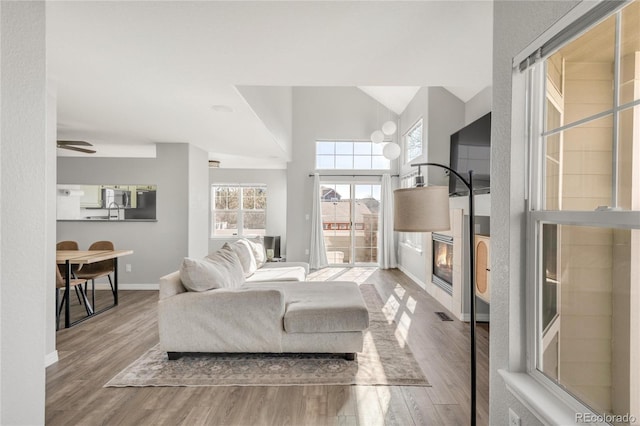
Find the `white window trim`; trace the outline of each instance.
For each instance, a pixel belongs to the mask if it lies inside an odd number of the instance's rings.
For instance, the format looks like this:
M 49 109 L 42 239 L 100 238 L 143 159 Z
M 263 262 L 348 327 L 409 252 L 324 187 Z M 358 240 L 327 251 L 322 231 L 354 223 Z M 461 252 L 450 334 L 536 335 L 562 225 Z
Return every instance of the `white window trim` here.
M 402 136 L 403 147 L 403 151 L 402 156 L 405 164 L 409 164 L 411 162 L 424 155 L 425 150 L 424 129 L 425 131 L 423 117 L 421 116 L 416 120 Z M 408 158 L 408 145 L 407 141 L 409 133 L 411 133 L 419 124 L 422 128 L 422 139 L 421 150 L 420 154 L 412 158 Z
M 526 270 L 536 262 L 525 262 L 522 266 L 525 270 L 526 281 L 525 288 L 520 290 L 520 294 L 526 299 L 524 311 L 519 303 L 510 303 L 509 308 L 516 315 L 510 315 L 510 328 L 525 330 L 524 347 L 520 341 L 510 345 L 509 358 L 509 368 L 498 370 L 508 390 L 544 424 L 553 425 L 575 424 L 578 413 L 595 413 L 588 407 L 565 391 L 536 369 L 536 329 L 535 324 L 536 288 L 530 280 L 535 279 L 534 271 Z M 526 149 L 524 153 L 525 175 L 525 184 L 530 192 L 525 194 L 526 207 L 521 211 L 527 215 L 527 249 L 526 258 L 535 254 L 536 223 L 547 219 L 559 223 L 571 225 L 589 225 L 608 226 L 613 228 L 636 229 L 640 219 L 640 212 L 620 211 L 551 212 L 529 211 L 530 204 L 540 206 L 540 192 L 538 186 L 528 184 L 540 182 L 533 179 L 532 173 L 542 165 L 530 165 L 530 153 Z M 525 73 L 518 70 L 519 63 L 540 46 L 592 9 L 598 2 L 586 2 L 581 2 L 514 58 L 513 63 L 512 98 L 512 140 L 524 140 L 530 142 L 535 130 L 542 128 L 539 123 L 530 123 L 522 117 L 529 114 L 529 104 L 525 98 L 532 93 L 544 97 L 544 90 L 532 91 L 531 85 L 526 80 Z M 589 424 L 602 425 L 609 425 L 603 422 Z M 545 103 L 540 101 L 536 104 L 541 106 Z M 544 117 L 541 113 L 533 117 Z
M 319 138 L 315 140 L 314 150 L 315 148 L 314 158 L 314 162 L 315 166 L 314 170 L 319 171 L 379 171 L 377 172 L 383 171 L 385 172 L 393 169 L 392 160 L 387 159 L 382 155 L 374 154 L 373 153 L 369 155 L 373 161 L 374 157 L 381 157 L 385 158 L 389 164 L 389 168 L 346 168 L 348 169 L 340 168 L 318 168 L 317 165 L 318 158 L 317 145 L 320 142 L 344 142 L 363 143 L 367 143 L 375 145 L 372 141 L 368 140 L 352 139 L 327 139 Z M 342 156 L 339 154 L 335 154 L 334 152 L 333 157 Z M 390 142 L 386 138 L 382 143 Z M 350 156 L 355 158 L 356 154 L 355 153 Z M 324 154 L 324 156 L 330 156 L 325 154 Z
M 238 232 L 234 235 L 218 235 L 214 234 L 215 228 L 214 226 L 215 222 L 215 212 L 220 210 L 215 209 L 214 187 L 221 187 L 247 188 L 256 187 L 263 187 L 267 192 L 267 185 L 260 183 L 249 184 L 223 183 L 214 183 L 210 185 L 211 196 L 210 203 L 210 233 L 209 238 L 211 239 L 226 240 L 244 238 L 250 238 L 260 236 L 262 234 L 243 234 L 242 231 L 244 228 L 244 212 L 249 212 L 253 211 L 241 208 L 234 210 L 238 212 Z M 267 222 L 267 208 L 254 211 L 264 211 L 265 217 L 265 227 Z M 240 204 L 242 207 L 242 194 L 240 197 Z M 268 204 L 268 191 L 267 193 L 267 206 Z M 267 234 L 266 228 L 264 233 Z

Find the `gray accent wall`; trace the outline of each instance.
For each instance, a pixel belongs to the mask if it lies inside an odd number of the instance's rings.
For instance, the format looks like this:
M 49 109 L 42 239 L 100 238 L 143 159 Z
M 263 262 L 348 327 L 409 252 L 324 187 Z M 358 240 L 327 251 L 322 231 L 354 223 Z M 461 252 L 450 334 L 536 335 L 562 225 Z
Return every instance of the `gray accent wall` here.
M 400 117 L 399 138 L 403 136 L 421 117 L 423 121 L 423 155 L 411 161 L 411 163 L 428 162 L 435 162 L 449 165 L 449 157 L 450 135 L 464 126 L 465 104 L 448 91 L 440 87 L 423 87 L 416 94 Z M 430 242 L 430 233 L 423 233 L 423 250 L 419 251 L 403 244 L 398 244 L 398 261 L 402 270 L 416 280 L 425 288 L 430 285 L 431 277 L 426 273 L 431 260 L 424 257 L 431 252 L 425 249 Z M 427 178 L 428 183 L 434 185 L 448 185 L 448 178 L 444 173 L 444 169 L 436 167 L 426 167 L 421 171 Z M 407 163 L 401 165 L 401 176 L 416 170 Z
M 281 169 L 235 169 L 211 168 L 209 171 L 209 179 L 210 185 L 217 184 L 266 184 L 267 188 L 266 235 L 281 237 L 281 253 L 286 253 L 287 235 L 287 186 L 286 171 Z M 237 240 L 237 238 L 217 238 L 209 238 L 209 252 L 213 252 L 223 246 L 225 242 Z M 207 189 L 208 193 L 210 193 L 210 189 Z
M 465 105 L 465 125 L 469 124 L 491 111 L 492 99 L 492 87 L 489 86 L 467 101 Z
M 57 222 L 57 240 L 77 240 L 81 249 L 86 249 L 93 241 L 104 240 L 113 241 L 116 249 L 132 249 L 134 254 L 119 259 L 119 279 L 121 284 L 157 284 L 160 277 L 178 269 L 184 256 L 200 257 L 206 254 L 208 233 L 208 160 L 207 153 L 186 143 L 159 143 L 156 148 L 157 158 L 114 158 L 58 157 L 58 184 L 157 184 L 157 222 L 90 222 L 86 221 L 68 222 Z M 131 264 L 132 272 L 125 272 L 125 264 Z
M 193 145 L 188 145 L 188 189 L 189 199 L 188 222 L 188 248 L 187 252 L 190 257 L 203 257 L 208 253 L 209 207 L 209 178 L 208 153 L 201 149 Z
M 524 201 L 525 197 L 524 174 L 525 145 L 522 140 L 511 138 L 512 122 L 523 120 L 523 104 L 512 104 L 512 58 L 576 5 L 575 1 L 548 2 L 534 1 L 496 1 L 494 6 L 493 69 L 492 159 L 491 228 L 491 268 L 492 274 L 491 295 L 490 372 L 490 425 L 508 424 L 508 413 L 509 407 L 521 417 L 522 426 L 537 425 L 541 424 L 531 412 L 518 402 L 506 388 L 497 370 L 525 371 L 525 330 L 524 326 L 525 286 L 524 264 L 525 258 L 525 244 Z
M 428 150 L 429 154 L 428 161 L 449 165 L 450 159 L 450 136 L 465 125 L 465 103 L 445 89 L 441 87 L 428 87 L 428 113 L 429 117 L 427 130 L 428 134 L 428 141 L 429 145 Z M 428 181 L 430 185 L 441 185 L 448 186 L 449 179 L 445 172 L 445 170 L 437 167 L 429 167 L 428 174 Z

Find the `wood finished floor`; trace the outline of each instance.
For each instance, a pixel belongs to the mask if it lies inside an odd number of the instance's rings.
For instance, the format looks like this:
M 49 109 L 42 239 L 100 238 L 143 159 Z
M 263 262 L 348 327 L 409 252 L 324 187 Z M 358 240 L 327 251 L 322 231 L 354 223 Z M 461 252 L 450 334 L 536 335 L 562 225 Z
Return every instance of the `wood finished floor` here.
M 66 330 L 57 331 L 58 362 L 47 368 L 46 425 L 368 425 L 469 425 L 469 325 L 458 321 L 443 322 L 433 312 L 446 310 L 399 270 L 382 271 L 370 268 L 355 268 L 347 271 L 339 278 L 375 284 L 386 306 L 387 314 L 396 317 L 398 338 L 407 342 L 432 387 L 384 386 L 292 386 L 268 387 L 123 388 L 102 388 L 107 381 L 158 342 L 156 311 L 157 291 L 120 291 L 120 306 Z M 478 324 L 478 425 L 488 425 L 488 325 Z M 108 297 L 110 292 L 102 291 L 96 297 Z

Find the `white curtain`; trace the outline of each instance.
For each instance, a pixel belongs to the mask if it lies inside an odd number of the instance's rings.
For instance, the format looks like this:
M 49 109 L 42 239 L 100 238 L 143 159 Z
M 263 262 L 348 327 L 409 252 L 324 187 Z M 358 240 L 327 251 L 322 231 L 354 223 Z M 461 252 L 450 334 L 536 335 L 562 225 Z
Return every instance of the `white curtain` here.
M 328 263 L 324 241 L 322 219 L 322 214 L 320 182 L 320 178 L 318 173 L 314 173 L 313 204 L 311 225 L 310 256 L 309 265 L 311 269 L 320 269 L 328 266 Z
M 378 241 L 378 262 L 381 269 L 397 268 L 397 264 L 395 246 L 394 219 L 393 217 L 394 207 L 393 185 L 389 174 L 383 174 L 382 178 L 381 193 L 381 208 L 379 212 Z

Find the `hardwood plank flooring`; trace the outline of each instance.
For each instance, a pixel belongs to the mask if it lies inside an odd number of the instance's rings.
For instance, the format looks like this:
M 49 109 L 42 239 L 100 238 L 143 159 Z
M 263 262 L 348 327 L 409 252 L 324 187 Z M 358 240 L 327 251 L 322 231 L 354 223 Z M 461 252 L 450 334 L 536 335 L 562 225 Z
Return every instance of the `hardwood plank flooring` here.
M 73 327 L 57 331 L 58 362 L 47 368 L 46 421 L 48 425 L 364 425 L 465 425 L 469 423 L 469 325 L 458 321 L 443 322 L 433 312 L 447 310 L 398 270 L 378 270 L 373 267 L 343 271 L 339 279 L 347 279 L 374 284 L 385 304 L 384 313 L 398 324 L 396 336 L 401 344 L 408 344 L 432 387 L 392 386 L 318 386 L 102 388 L 107 381 L 158 342 L 156 301 L 158 296 L 156 291 L 121 291 L 119 306 Z M 489 328 L 487 324 L 478 324 L 477 336 L 478 346 L 478 425 L 488 425 L 488 378 Z M 110 291 L 96 291 L 96 302 L 110 298 Z M 72 309 L 82 311 L 83 307 L 72 298 Z M 325 271 L 322 279 L 333 276 Z

